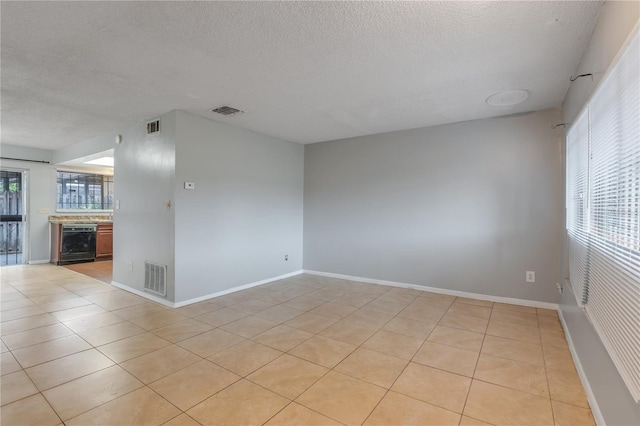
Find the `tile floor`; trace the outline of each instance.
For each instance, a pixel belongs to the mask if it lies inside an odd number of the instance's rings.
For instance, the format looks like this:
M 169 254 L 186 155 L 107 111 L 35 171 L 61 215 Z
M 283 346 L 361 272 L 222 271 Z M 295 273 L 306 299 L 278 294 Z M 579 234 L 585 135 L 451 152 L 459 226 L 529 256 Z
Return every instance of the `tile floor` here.
M 101 261 L 89 262 L 66 265 L 64 267 L 66 268 L 94 278 L 111 285 L 113 264 L 112 260 L 103 260 Z
M 573 363 L 556 312 L 320 277 L 302 275 L 177 309 L 169 309 L 65 268 L 48 265 L 4 267 L 1 271 L 2 344 L 1 419 L 2 425 L 131 425 L 135 424 L 168 425 L 224 424 L 229 425 L 361 425 L 594 425 L 593 419 Z

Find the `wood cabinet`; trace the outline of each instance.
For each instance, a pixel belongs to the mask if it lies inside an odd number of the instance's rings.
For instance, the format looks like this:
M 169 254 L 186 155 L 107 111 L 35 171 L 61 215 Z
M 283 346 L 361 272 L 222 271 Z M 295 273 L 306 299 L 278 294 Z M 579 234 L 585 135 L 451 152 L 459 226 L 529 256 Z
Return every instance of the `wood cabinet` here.
M 113 224 L 109 223 L 110 224 L 98 224 L 97 228 L 96 237 L 96 260 L 101 260 L 105 259 L 112 258 L 113 252 Z

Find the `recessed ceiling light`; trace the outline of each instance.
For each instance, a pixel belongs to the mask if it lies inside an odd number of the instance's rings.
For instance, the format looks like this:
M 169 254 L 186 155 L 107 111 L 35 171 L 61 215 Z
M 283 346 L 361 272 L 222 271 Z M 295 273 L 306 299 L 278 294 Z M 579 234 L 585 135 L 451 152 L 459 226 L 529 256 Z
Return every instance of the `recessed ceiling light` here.
M 85 164 L 95 165 L 113 167 L 114 165 L 114 158 L 112 157 L 103 157 L 97 159 L 91 160 L 84 163 Z
M 509 90 L 496 93 L 490 96 L 486 99 L 486 103 L 491 106 L 498 107 L 506 107 L 515 105 L 519 104 L 523 102 L 528 98 L 529 94 L 528 90 L 520 89 L 515 90 Z

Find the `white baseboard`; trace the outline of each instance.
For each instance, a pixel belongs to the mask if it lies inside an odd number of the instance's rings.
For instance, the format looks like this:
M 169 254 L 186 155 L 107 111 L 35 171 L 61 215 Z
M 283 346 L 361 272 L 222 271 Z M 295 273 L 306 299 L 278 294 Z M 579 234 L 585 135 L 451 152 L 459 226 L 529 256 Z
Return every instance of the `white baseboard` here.
M 182 301 L 175 303 L 154 295 L 125 285 L 114 281 L 110 282 L 114 286 L 169 307 L 178 308 L 199 302 L 250 288 L 298 275 L 303 273 L 302 269 L 290 273 L 243 285 L 234 287 L 229 289 Z
M 121 289 L 135 294 L 142 297 L 169 307 L 173 308 L 175 307 L 173 302 L 164 299 L 160 297 L 155 296 L 151 294 L 128 286 L 115 281 L 111 281 L 112 285 Z
M 173 303 L 176 308 L 188 305 L 213 298 L 240 291 L 265 284 L 275 281 L 287 278 L 298 275 L 303 273 L 302 269 L 293 272 L 274 277 L 259 281 L 243 285 L 238 286 L 225 290 L 219 292 L 213 293 L 195 298 L 189 299 L 184 301 Z
M 480 294 L 454 290 L 431 287 L 413 284 L 389 281 L 346 275 L 308 270 L 304 270 L 305 274 L 315 275 L 343 279 L 353 281 L 397 287 L 413 289 L 423 291 L 460 297 L 463 297 L 502 303 L 531 307 L 558 310 L 558 304 L 552 303 L 505 297 Z
M 28 261 L 28 263 L 29 265 L 44 264 L 50 263 L 50 260 L 48 259 L 44 260 L 45 259 L 41 260 L 34 260 Z
M 592 413 L 597 425 L 602 426 L 606 426 L 606 423 L 600 410 L 595 396 L 579 359 L 576 349 L 573 343 L 572 338 L 565 321 L 561 310 L 558 310 L 560 321 L 562 325 L 569 348 L 572 357 L 582 384 L 585 390 Z

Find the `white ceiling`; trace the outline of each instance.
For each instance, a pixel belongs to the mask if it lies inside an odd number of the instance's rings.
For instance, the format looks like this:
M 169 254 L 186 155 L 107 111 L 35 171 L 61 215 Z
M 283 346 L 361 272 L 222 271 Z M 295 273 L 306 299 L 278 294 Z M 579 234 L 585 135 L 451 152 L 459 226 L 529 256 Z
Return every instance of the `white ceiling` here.
M 94 2 L 1 2 L 2 143 L 56 149 L 177 109 L 217 119 L 210 109 L 227 103 L 247 113 L 219 120 L 298 143 L 307 143 L 482 118 L 560 106 L 597 19 L 602 1 L 523 2 Z M 484 102 L 492 93 L 510 89 L 525 89 L 531 92 L 529 99 L 514 108 L 494 108 Z

